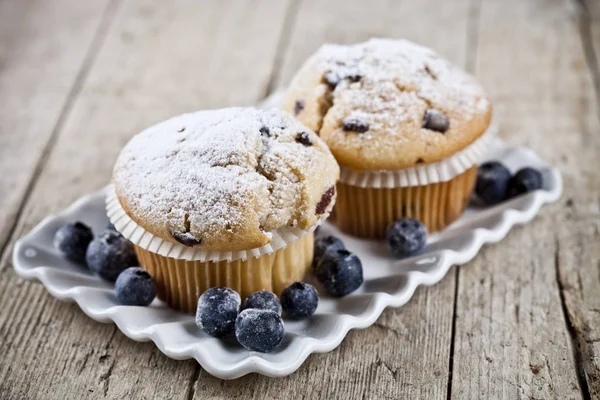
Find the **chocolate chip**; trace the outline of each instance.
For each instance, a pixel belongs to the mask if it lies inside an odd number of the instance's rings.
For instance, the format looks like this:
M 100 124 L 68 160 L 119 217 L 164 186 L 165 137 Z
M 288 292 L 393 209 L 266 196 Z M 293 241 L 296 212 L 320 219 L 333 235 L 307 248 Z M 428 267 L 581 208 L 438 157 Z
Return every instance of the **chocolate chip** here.
M 326 210 L 330 203 L 335 193 L 335 186 L 332 186 L 328 188 L 319 201 L 316 206 L 316 214 L 319 215 L 323 214 Z
M 294 107 L 294 111 L 295 115 L 297 115 L 304 109 L 305 105 L 305 104 L 304 100 L 297 100 Z
M 201 239 L 198 239 L 194 237 L 191 233 L 187 232 L 183 233 L 184 232 L 171 232 L 171 234 L 176 241 L 186 246 L 192 247 L 201 243 Z
M 359 120 L 355 118 L 346 118 L 343 122 L 343 130 L 346 131 L 350 131 L 359 133 L 363 133 L 369 130 L 369 124 L 363 121 Z
M 264 126 L 262 127 L 261 127 L 259 131 L 260 131 L 261 135 L 268 137 L 270 137 L 270 131 L 268 127 Z
M 419 164 L 424 163 L 424 159 L 423 158 L 419 158 L 416 160 L 416 164 Z
M 347 75 L 346 79 L 348 79 L 353 83 L 359 82 L 361 80 L 362 76 L 358 74 Z
M 330 71 L 324 75 L 323 80 L 329 87 L 332 91 L 339 84 L 342 79 L 347 79 L 353 83 L 360 81 L 362 77 L 360 74 L 352 74 L 341 77 L 336 72 Z
M 428 109 L 425 114 L 423 123 L 422 127 L 431 130 L 439 132 L 444 133 L 449 129 L 449 121 L 448 117 L 444 114 L 434 109 Z
M 325 83 L 328 85 L 331 90 L 335 89 L 335 88 L 338 84 L 340 80 L 340 78 L 338 74 L 332 71 L 330 71 L 325 74 L 323 78 Z
M 424 69 L 425 71 L 432 79 L 437 80 L 437 75 L 432 71 L 428 65 L 425 65 Z
M 295 138 L 296 142 L 303 144 L 305 146 L 312 146 L 312 143 L 309 136 L 307 132 L 301 132 L 297 134 Z

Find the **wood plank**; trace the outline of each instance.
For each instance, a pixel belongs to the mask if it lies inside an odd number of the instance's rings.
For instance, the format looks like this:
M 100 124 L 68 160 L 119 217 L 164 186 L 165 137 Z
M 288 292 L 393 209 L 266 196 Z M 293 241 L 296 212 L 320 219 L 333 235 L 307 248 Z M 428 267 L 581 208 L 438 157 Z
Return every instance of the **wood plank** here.
M 574 4 L 576 19 L 578 23 L 580 36 L 586 57 L 588 67 L 592 76 L 592 81 L 597 95 L 600 95 L 600 3 L 593 0 L 573 0 Z M 600 116 L 600 106 L 597 110 Z
M 598 138 L 600 111 L 600 65 L 600 3 L 587 0 L 576 1 L 577 19 L 581 41 L 586 58 L 590 79 L 582 82 L 582 108 L 585 112 L 581 116 L 581 144 L 574 150 L 578 160 L 574 165 L 570 162 L 572 178 L 578 180 L 567 193 L 568 208 L 563 219 L 564 227 L 557 233 L 557 251 L 556 258 L 560 283 L 566 315 L 579 353 L 580 372 L 589 389 L 589 398 L 600 398 L 600 279 L 598 272 L 600 264 L 600 250 L 598 246 L 600 238 L 600 208 L 597 203 L 600 196 L 600 179 L 597 174 L 598 156 L 600 149 L 600 142 Z M 595 96 L 591 88 L 595 88 Z
M 350 333 L 336 350 L 327 354 L 311 356 L 298 372 L 285 378 L 275 379 L 258 376 L 249 376 L 232 382 L 222 383 L 202 370 L 195 393 L 195 399 L 248 397 L 255 398 L 330 398 L 418 399 L 446 398 L 453 306 L 455 274 L 453 269 L 439 285 L 429 288 L 419 288 L 410 303 L 401 309 L 387 310 L 373 327 L 366 330 Z M 330 42 L 348 43 L 362 41 L 374 36 L 406 37 L 436 48 L 455 62 L 464 65 L 467 59 L 467 32 L 469 28 L 469 1 L 444 2 L 430 1 L 393 2 L 382 0 L 369 2 L 368 8 L 362 0 L 323 2 L 302 2 L 294 22 L 294 26 L 277 84 L 284 86 L 302 62 L 323 43 Z M 437 29 L 422 29 L 433 25 Z
M 56 143 L 23 211 L 14 236 L 20 236 L 46 215 L 61 209 L 83 194 L 100 188 L 107 184 L 118 151 L 132 135 L 148 125 L 175 114 L 201 108 L 253 103 L 264 93 L 288 2 L 265 0 L 240 1 L 230 0 L 157 2 L 148 0 L 120 4 L 105 41 L 57 138 Z M 73 305 L 62 303 L 52 298 L 41 285 L 19 279 L 10 271 L 7 251 L 0 270 L 0 291 L 3 305 L 0 309 L 0 351 L 4 360 L 0 365 L 0 398 L 97 398 L 188 398 L 191 383 L 195 381 L 199 368 L 195 361 L 182 362 L 169 359 L 161 354 L 153 344 L 133 342 L 117 331 L 114 325 L 95 323 Z
M 0 248 L 3 250 L 31 181 L 65 109 L 69 107 L 70 100 L 78 88 L 78 81 L 85 72 L 91 54 L 88 50 L 101 36 L 103 14 L 107 13 L 108 0 L 85 2 L 74 0 L 58 0 L 52 3 L 40 0 L 0 2 L 0 171 Z
M 494 96 L 497 115 L 502 116 L 503 136 L 514 143 L 526 143 L 557 164 L 564 173 L 566 189 L 562 203 L 545 212 L 533 225 L 515 231 L 504 243 L 489 247 L 476 261 L 460 270 L 452 392 L 454 398 L 494 396 L 577 398 L 580 394 L 572 362 L 568 328 L 561 310 L 560 292 L 563 296 L 568 322 L 573 324 L 593 397 L 599 397 L 593 378 L 597 373 L 598 252 L 594 246 L 598 239 L 597 123 L 595 102 L 586 65 L 575 40 L 577 31 L 560 1 L 525 4 L 484 3 L 477 58 L 470 58 L 465 37 L 475 13 L 468 3 L 373 2 L 366 11 L 358 2 L 302 2 L 294 28 L 277 83 L 284 85 L 305 57 L 324 41 L 354 42 L 373 35 L 406 36 L 436 48 L 459 64 L 468 65 L 474 60 L 476 71 Z M 38 285 L 18 279 L 7 268 L 7 252 L 0 268 L 0 350 L 4 357 L 0 367 L 0 397 L 28 398 L 77 397 L 185 397 L 208 398 L 246 397 L 325 398 L 339 397 L 390 398 L 446 398 L 455 279 L 452 273 L 436 287 L 418 290 L 413 300 L 403 309 L 386 311 L 374 328 L 351 333 L 336 352 L 312 356 L 296 374 L 282 380 L 253 376 L 227 383 L 198 372 L 195 362 L 177 362 L 164 357 L 150 344 L 139 344 L 126 339 L 111 325 L 95 324 L 73 306 L 54 300 Z M 266 85 L 278 35 L 273 33 L 273 21 L 284 21 L 285 5 L 266 1 L 241 4 L 233 2 L 155 4 L 148 1 L 124 5 L 70 115 L 57 139 L 57 146 L 32 193 L 15 234 L 20 235 L 47 213 L 56 211 L 81 194 L 102 186 L 110 174 L 110 164 L 127 137 L 143 126 L 183 110 L 252 102 Z M 198 39 L 195 54 L 181 37 Z M 243 72 L 233 67 L 243 62 Z
M 543 211 L 535 221 L 510 233 L 502 243 L 485 248 L 472 265 L 461 269 L 459 274 L 452 388 L 452 398 L 552 398 L 565 399 L 589 397 L 587 383 L 578 376 L 577 365 L 581 354 L 571 341 L 569 321 L 562 312 L 561 289 L 563 282 L 558 280 L 565 259 L 578 254 L 588 263 L 570 264 L 590 274 L 597 274 L 591 242 L 578 242 L 586 251 L 573 247 L 573 236 L 582 226 L 569 228 L 569 219 L 573 217 L 573 207 L 587 209 L 586 219 L 592 217 L 591 226 L 597 222 L 597 214 L 591 212 L 598 199 L 598 177 L 584 172 L 595 168 L 598 149 L 597 122 L 594 115 L 595 102 L 582 48 L 568 2 L 559 0 L 523 2 L 517 0 L 506 2 L 481 2 L 481 18 L 475 71 L 492 96 L 502 137 L 511 143 L 527 145 L 562 170 L 566 193 L 559 203 Z

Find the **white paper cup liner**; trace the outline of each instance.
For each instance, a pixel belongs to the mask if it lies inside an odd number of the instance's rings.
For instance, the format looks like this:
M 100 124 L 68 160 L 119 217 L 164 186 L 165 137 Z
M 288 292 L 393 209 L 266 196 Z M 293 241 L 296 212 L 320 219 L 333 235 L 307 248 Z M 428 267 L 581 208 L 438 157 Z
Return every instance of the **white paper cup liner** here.
M 391 188 L 419 186 L 449 181 L 480 162 L 485 154 L 497 131 L 497 126 L 493 123 L 483 135 L 470 145 L 448 158 L 435 163 L 414 167 L 396 170 L 356 171 L 341 165 L 340 182 L 347 185 L 368 188 Z
M 162 256 L 177 259 L 206 262 L 233 261 L 260 257 L 264 255 L 273 253 L 295 242 L 313 231 L 327 219 L 329 212 L 323 214 L 316 224 L 306 230 L 293 227 L 283 227 L 275 231 L 269 232 L 272 236 L 271 242 L 261 247 L 242 251 L 213 251 L 190 247 L 165 240 L 149 232 L 129 217 L 119 202 L 114 186 L 111 184 L 107 190 L 106 203 L 107 216 L 118 232 L 135 245 L 143 249 Z M 331 204 L 336 203 L 334 198 Z

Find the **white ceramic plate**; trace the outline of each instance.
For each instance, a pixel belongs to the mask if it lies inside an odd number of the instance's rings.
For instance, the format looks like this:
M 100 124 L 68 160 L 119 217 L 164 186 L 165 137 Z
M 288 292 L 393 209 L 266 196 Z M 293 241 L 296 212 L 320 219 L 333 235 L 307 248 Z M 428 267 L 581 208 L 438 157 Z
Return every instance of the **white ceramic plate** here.
M 270 376 L 285 376 L 296 371 L 312 352 L 329 352 L 339 345 L 350 329 L 365 328 L 373 324 L 386 307 L 400 307 L 408 302 L 418 285 L 432 285 L 440 281 L 452 265 L 465 263 L 473 259 L 483 244 L 501 240 L 514 225 L 527 223 L 538 213 L 542 205 L 559 199 L 562 188 L 561 175 L 530 150 L 519 148 L 509 148 L 496 140 L 487 158 L 501 160 L 513 171 L 523 166 L 534 166 L 542 171 L 544 178 L 544 189 L 487 209 L 469 208 L 459 220 L 441 233 L 430 237 L 426 249 L 418 256 L 401 260 L 391 258 L 383 242 L 360 240 L 341 233 L 333 226 L 326 223 L 318 234 L 334 234 L 341 238 L 349 249 L 358 254 L 364 265 L 365 282 L 359 290 L 342 299 L 322 296 L 315 316 L 303 321 L 285 321 L 286 334 L 283 343 L 273 353 L 265 354 L 246 351 L 232 339 L 221 340 L 210 337 L 195 326 L 193 317 L 170 309 L 157 299 L 150 307 L 121 306 L 117 301 L 112 284 L 102 280 L 85 268 L 67 261 L 54 248 L 52 243 L 54 234 L 63 223 L 80 220 L 88 224 L 99 234 L 106 226 L 104 190 L 82 198 L 60 214 L 47 217 L 29 233 L 16 243 L 13 258 L 14 268 L 19 275 L 27 279 L 39 280 L 52 295 L 62 300 L 75 301 L 88 316 L 100 322 L 114 322 L 125 335 L 136 341 L 152 340 L 163 353 L 174 359 L 194 358 L 212 375 L 225 379 L 232 379 L 254 372 Z

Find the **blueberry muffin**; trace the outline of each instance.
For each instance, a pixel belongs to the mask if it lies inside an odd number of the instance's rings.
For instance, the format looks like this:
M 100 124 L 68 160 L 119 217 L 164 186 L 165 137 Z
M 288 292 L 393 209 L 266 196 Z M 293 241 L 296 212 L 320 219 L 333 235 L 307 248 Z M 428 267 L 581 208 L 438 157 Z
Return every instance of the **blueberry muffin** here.
M 324 45 L 306 61 L 294 77 L 284 97 L 283 107 L 316 132 L 328 146 L 342 168 L 335 213 L 335 219 L 340 228 L 355 235 L 367 237 L 383 237 L 387 225 L 400 218 L 413 217 L 422 220 L 431 232 L 442 229 L 458 217 L 466 206 L 475 181 L 478 162 L 490 135 L 484 135 L 490 124 L 492 109 L 486 94 L 474 78 L 429 49 L 405 40 L 373 39 L 367 42 L 348 46 Z
M 243 297 L 262 289 L 278 293 L 291 283 L 302 279 L 311 262 L 313 253 L 313 231 L 329 214 L 335 202 L 339 168 L 328 148 L 316 134 L 284 111 L 246 108 L 230 108 L 182 115 L 150 127 L 133 138 L 120 153 L 113 172 L 114 195 L 108 197 L 108 213 L 117 230 L 133 242 L 140 262 L 154 277 L 158 285 L 158 296 L 174 307 L 192 312 L 200 295 L 211 286 L 227 286 L 237 291 Z

